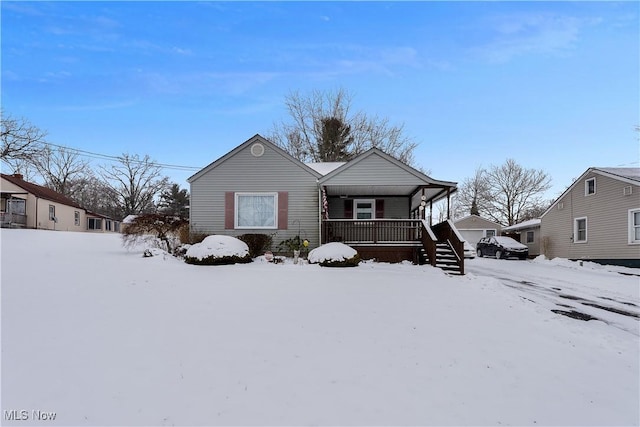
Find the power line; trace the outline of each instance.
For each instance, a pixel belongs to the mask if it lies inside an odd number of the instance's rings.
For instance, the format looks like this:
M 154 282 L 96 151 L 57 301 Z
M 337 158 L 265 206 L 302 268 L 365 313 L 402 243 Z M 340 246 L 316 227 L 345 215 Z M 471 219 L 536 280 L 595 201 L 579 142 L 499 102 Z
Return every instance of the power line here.
M 116 156 L 98 153 L 94 152 L 61 145 L 48 142 L 44 142 L 45 145 L 54 147 L 70 151 L 86 157 L 104 160 L 120 162 L 122 160 L 122 156 Z M 160 163 L 153 161 L 146 162 L 141 160 L 128 159 L 132 163 L 136 163 L 141 164 L 145 163 L 154 165 L 166 169 L 186 171 L 197 171 L 203 168 L 200 167 L 180 165 Z

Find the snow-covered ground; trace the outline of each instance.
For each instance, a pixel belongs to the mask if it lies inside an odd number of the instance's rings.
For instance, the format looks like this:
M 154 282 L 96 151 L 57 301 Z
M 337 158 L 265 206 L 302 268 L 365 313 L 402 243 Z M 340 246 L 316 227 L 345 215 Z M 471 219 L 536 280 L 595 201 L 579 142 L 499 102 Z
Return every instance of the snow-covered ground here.
M 223 266 L 191 266 L 169 256 L 142 257 L 142 249 L 127 252 L 116 235 L 19 230 L 1 230 L 2 352 L 2 408 L 4 425 L 542 425 L 638 425 L 640 421 L 639 277 L 588 265 L 565 262 L 476 259 L 467 261 L 467 276 L 450 276 L 430 266 L 364 263 L 355 268 L 333 269 L 315 265 L 273 264 L 259 260 L 250 264 Z M 550 310 L 579 311 L 602 320 L 582 321 Z M 36 421 L 36 416 L 55 413 L 54 421 Z M 636 270 L 620 269 L 624 273 L 640 273 Z

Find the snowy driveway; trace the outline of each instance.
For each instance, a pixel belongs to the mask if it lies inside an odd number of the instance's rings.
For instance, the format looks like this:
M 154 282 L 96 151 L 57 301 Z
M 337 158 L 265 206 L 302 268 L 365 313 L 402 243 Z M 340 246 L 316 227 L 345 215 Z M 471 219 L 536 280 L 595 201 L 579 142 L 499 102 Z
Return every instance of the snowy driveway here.
M 494 278 L 526 300 L 534 304 L 538 304 L 557 313 L 583 320 L 600 320 L 610 325 L 640 336 L 640 271 L 612 266 L 602 266 L 587 262 L 582 264 L 565 260 L 532 260 L 522 261 L 513 259 L 499 260 L 492 258 L 477 258 L 465 260 L 465 269 L 467 274 Z M 638 274 L 638 281 L 628 279 Z

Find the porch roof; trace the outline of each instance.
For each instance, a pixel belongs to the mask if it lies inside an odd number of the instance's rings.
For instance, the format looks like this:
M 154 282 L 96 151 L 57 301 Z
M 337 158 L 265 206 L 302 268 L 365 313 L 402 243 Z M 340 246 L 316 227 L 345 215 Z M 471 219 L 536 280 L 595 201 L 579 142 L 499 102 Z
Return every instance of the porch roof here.
M 447 186 L 434 186 L 430 184 L 424 186 L 416 185 L 329 185 L 325 186 L 327 196 L 344 196 L 348 197 L 359 196 L 412 196 L 418 193 L 422 194 L 421 190 L 424 188 L 424 194 L 427 200 L 434 199 L 434 201 L 446 196 L 446 190 Z M 455 184 L 450 192 L 452 194 L 455 190 Z
M 318 180 L 319 185 L 325 188 L 328 196 L 413 196 L 419 193 L 425 195 L 426 199 L 436 201 L 456 191 L 457 187 L 455 182 L 436 180 L 414 168 L 401 162 L 378 149 L 372 148 L 354 159 L 336 168 L 325 175 Z

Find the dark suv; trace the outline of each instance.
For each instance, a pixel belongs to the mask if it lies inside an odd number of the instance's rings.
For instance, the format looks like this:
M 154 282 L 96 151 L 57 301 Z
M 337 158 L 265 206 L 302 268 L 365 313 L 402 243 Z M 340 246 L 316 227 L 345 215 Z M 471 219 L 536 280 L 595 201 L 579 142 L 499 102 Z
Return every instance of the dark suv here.
M 477 255 L 478 257 L 489 256 L 495 256 L 497 259 L 513 257 L 517 257 L 523 260 L 528 257 L 528 247 L 525 245 L 509 237 L 504 236 L 482 237 L 476 245 Z

